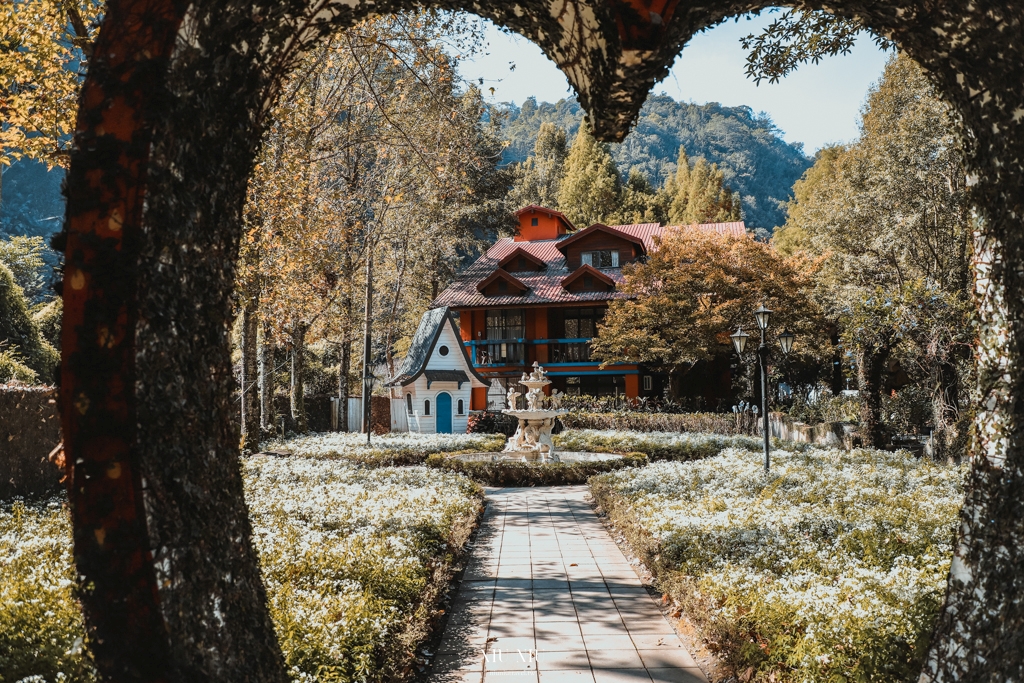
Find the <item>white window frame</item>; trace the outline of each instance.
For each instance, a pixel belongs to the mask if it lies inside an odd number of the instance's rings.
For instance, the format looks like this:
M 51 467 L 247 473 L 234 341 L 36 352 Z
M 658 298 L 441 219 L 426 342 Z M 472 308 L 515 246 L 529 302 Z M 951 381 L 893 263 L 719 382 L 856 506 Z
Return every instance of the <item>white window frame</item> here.
M 605 252 L 610 252 L 611 256 L 611 268 L 619 268 L 619 252 L 616 248 L 611 250 L 599 250 L 585 251 L 581 253 L 581 265 L 589 265 L 593 267 L 603 267 L 594 265 L 594 255 Z

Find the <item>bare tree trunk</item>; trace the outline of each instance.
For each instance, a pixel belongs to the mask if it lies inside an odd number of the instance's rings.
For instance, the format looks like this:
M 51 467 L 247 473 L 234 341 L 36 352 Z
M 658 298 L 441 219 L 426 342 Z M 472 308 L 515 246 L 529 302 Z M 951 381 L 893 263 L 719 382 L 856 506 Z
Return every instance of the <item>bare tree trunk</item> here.
M 260 413 L 260 427 L 262 431 L 268 432 L 275 428 L 276 420 L 273 398 L 274 394 L 274 347 L 268 324 L 264 321 L 260 326 L 261 338 L 259 342 L 259 391 Z
M 861 401 L 860 430 L 864 446 L 878 448 L 885 444 L 885 440 L 881 420 L 881 399 L 882 381 L 890 351 L 888 347 L 860 348 L 857 353 L 858 383 Z
M 834 332 L 830 339 L 833 351 L 830 381 L 830 386 L 833 396 L 839 396 L 844 389 L 843 354 L 838 333 Z
M 372 307 L 373 297 L 372 274 L 373 259 L 372 246 L 368 245 L 367 249 L 365 319 L 362 380 L 362 393 L 363 409 L 362 430 L 367 436 L 367 442 L 369 443 L 372 430 L 371 410 L 372 398 L 372 378 L 370 366 L 371 359 Z
M 941 459 L 951 456 L 959 458 L 965 454 L 955 452 L 954 445 L 960 441 L 958 432 L 960 412 L 960 379 L 956 365 L 949 361 L 937 362 L 932 369 L 932 413 L 934 428 L 932 436 L 934 458 Z
M 343 337 L 341 347 L 340 369 L 339 376 L 339 395 L 342 401 L 342 409 L 339 418 L 339 431 L 348 432 L 350 427 L 348 417 L 348 402 L 350 395 L 349 377 L 351 370 L 351 300 L 347 298 L 345 304 L 345 320 L 343 328 Z
M 303 323 L 294 328 L 292 335 L 292 357 L 291 370 L 292 378 L 290 398 L 291 415 L 297 432 L 304 433 L 308 430 L 308 426 L 304 402 L 304 364 L 306 327 Z
M 252 452 L 258 450 L 260 438 L 259 425 L 258 393 L 256 383 L 257 328 L 258 324 L 254 301 L 247 297 L 242 307 L 241 338 L 242 361 L 240 401 L 243 449 Z

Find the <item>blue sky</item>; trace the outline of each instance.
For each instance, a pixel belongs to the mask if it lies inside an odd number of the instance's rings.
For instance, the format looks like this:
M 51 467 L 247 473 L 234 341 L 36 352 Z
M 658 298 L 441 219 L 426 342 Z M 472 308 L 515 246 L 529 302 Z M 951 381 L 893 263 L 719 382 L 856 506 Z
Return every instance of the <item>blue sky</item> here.
M 758 112 L 767 112 L 789 142 L 802 142 L 809 155 L 827 143 L 849 141 L 857 136 L 860 111 L 869 88 L 881 75 L 888 54 L 878 49 L 868 36 L 861 37 L 851 54 L 828 58 L 816 65 L 805 65 L 779 83 L 756 85 L 744 75 L 745 54 L 739 43 L 740 37 L 757 32 L 773 18 L 768 13 L 749 19 L 731 20 L 693 38 L 686 46 L 666 79 L 655 86 L 653 93 L 665 93 L 678 100 L 700 103 L 716 101 L 729 106 L 746 105 Z M 521 103 L 532 94 L 540 101 L 556 101 L 571 94 L 567 80 L 533 43 L 519 36 L 508 36 L 487 21 L 487 52 L 461 65 L 462 75 L 471 81 L 484 78 L 483 91 L 492 101 Z M 488 90 L 493 87 L 495 91 L 492 98 Z

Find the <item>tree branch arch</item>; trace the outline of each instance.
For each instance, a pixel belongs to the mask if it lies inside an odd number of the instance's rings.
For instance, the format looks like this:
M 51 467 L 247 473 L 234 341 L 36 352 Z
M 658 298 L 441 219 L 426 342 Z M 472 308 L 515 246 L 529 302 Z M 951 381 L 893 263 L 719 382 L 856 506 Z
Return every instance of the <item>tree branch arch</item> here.
M 421 6 L 408 0 L 255 0 L 111 0 L 84 86 L 69 180 L 67 222 L 55 245 L 65 250 L 61 401 L 78 565 L 88 628 L 100 671 L 114 680 L 283 681 L 284 672 L 252 546 L 238 463 L 238 433 L 233 425 L 227 333 L 246 182 L 278 85 L 304 49 L 326 34 L 367 16 Z M 1020 567 L 1024 558 L 1024 420 L 1022 344 L 1024 329 L 1024 133 L 1024 9 L 1012 2 L 938 0 L 854 1 L 790 3 L 801 9 L 834 11 L 897 43 L 925 67 L 961 117 L 977 217 L 976 282 L 981 318 L 978 440 L 947 604 L 940 620 L 924 680 L 1007 680 L 1024 678 L 1024 655 L 1016 643 L 1024 621 Z M 535 41 L 566 72 L 600 139 L 622 140 L 650 89 L 696 31 L 771 3 L 721 0 L 523 0 L 519 2 L 432 0 L 430 7 L 472 11 Z

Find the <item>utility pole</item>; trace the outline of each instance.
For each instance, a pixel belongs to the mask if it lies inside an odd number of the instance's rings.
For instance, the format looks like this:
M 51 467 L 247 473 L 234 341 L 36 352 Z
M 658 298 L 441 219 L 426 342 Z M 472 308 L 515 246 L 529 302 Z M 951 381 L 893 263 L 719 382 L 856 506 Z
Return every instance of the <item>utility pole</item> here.
M 363 388 L 362 392 L 363 402 L 363 418 L 362 427 L 367 436 L 367 445 L 371 444 L 371 406 L 372 376 L 370 368 L 371 358 L 371 338 L 372 304 L 373 293 L 372 278 L 373 252 L 371 243 L 367 240 L 366 283 L 365 321 L 363 364 Z

